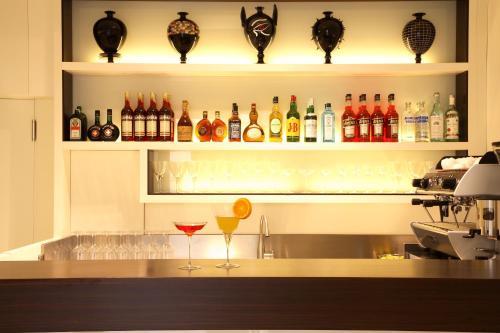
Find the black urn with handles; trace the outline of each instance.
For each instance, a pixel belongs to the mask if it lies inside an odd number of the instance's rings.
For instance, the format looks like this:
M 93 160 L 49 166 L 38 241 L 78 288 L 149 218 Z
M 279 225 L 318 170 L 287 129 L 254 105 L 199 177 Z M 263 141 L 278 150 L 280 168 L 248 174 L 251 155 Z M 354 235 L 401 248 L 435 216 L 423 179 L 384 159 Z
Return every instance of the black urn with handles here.
M 245 8 L 242 6 L 240 17 L 245 36 L 248 41 L 258 52 L 258 64 L 264 64 L 264 51 L 274 38 L 276 31 L 278 16 L 277 6 L 274 4 L 272 18 L 263 12 L 264 7 L 260 6 L 256 7 L 256 13 L 247 18 Z
M 98 46 L 102 49 L 103 53 L 99 54 L 103 57 L 107 57 L 109 63 L 114 63 L 113 59 L 120 56 L 118 52 L 124 43 L 127 35 L 127 30 L 125 24 L 120 20 L 114 17 L 115 12 L 110 10 L 105 11 L 106 16 L 98 20 L 93 27 L 93 34 Z
M 315 42 L 317 46 L 325 51 L 325 64 L 331 64 L 331 53 L 339 44 L 343 39 L 345 29 L 342 21 L 332 16 L 332 12 L 330 11 L 323 12 L 324 16 L 323 18 L 317 20 L 312 29 L 312 38 Z
M 435 27 L 430 21 L 423 19 L 424 13 L 418 12 L 420 13 L 414 13 L 415 19 L 407 23 L 404 28 L 402 32 L 402 36 L 403 42 L 407 49 L 414 53 L 416 56 L 416 63 L 421 63 L 421 56 L 430 49 L 434 41 L 436 33 Z
M 174 48 L 181 54 L 180 60 L 181 64 L 185 64 L 187 59 L 186 55 L 191 49 L 195 47 L 199 40 L 200 32 L 198 25 L 194 22 L 185 17 L 189 14 L 186 12 L 178 12 L 179 18 L 171 22 L 168 27 L 168 37 L 169 41 Z

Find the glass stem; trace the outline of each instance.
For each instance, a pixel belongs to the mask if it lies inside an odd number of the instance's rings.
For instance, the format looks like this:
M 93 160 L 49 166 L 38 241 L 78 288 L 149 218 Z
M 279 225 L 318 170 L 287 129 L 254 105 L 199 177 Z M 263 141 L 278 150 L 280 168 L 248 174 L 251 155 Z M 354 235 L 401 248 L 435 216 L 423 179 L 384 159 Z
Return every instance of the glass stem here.
M 231 234 L 226 233 L 224 234 L 226 245 L 226 265 L 228 265 L 230 264 L 229 259 L 229 251 L 231 239 Z
M 188 266 L 190 267 L 192 266 L 191 261 L 191 237 L 192 236 L 188 235 Z

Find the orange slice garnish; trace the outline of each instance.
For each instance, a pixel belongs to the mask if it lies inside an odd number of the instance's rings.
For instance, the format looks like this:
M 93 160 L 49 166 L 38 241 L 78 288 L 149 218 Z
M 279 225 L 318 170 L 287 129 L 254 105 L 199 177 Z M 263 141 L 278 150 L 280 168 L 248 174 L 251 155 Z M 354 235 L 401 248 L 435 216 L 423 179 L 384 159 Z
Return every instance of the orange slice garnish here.
M 252 206 L 250 201 L 246 198 L 239 198 L 234 202 L 233 207 L 233 212 L 234 216 L 240 219 L 244 219 L 248 218 L 251 214 L 252 210 Z

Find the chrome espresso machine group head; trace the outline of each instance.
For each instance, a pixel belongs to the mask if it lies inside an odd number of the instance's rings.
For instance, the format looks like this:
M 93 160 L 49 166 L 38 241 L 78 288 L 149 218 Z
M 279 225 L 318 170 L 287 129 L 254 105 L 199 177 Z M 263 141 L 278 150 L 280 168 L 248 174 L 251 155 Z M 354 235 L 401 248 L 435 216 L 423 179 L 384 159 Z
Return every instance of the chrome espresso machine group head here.
M 417 188 L 416 194 L 432 195 L 434 199 L 412 199 L 412 205 L 422 205 L 430 218 L 430 222 L 412 222 L 411 226 L 421 246 L 461 259 L 490 259 L 497 258 L 500 243 L 498 213 L 498 203 L 500 199 L 500 142 L 494 142 L 493 150 L 478 158 L 468 157 L 458 159 L 444 158 L 437 164 L 435 169 L 430 171 L 422 179 L 413 179 L 413 186 Z M 439 210 L 439 219 L 434 219 L 429 209 L 436 206 Z M 443 167 L 446 162 L 457 162 Z M 475 214 L 469 214 L 472 210 Z

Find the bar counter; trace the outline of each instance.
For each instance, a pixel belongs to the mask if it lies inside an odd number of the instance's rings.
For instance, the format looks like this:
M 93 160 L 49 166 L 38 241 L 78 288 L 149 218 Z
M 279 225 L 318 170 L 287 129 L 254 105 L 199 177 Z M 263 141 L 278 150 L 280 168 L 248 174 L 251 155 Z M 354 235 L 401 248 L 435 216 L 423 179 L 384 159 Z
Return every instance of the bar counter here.
M 194 260 L 204 268 L 190 272 L 177 269 L 185 260 L 92 261 L 0 262 L 0 332 L 13 332 L 133 330 L 185 330 L 236 329 L 247 330 L 270 329 L 390 330 L 500 332 L 500 311 L 498 306 L 500 291 L 500 269 L 497 261 L 398 260 L 330 259 L 274 259 L 270 260 L 234 260 L 242 267 L 228 271 L 214 267 L 221 260 Z

